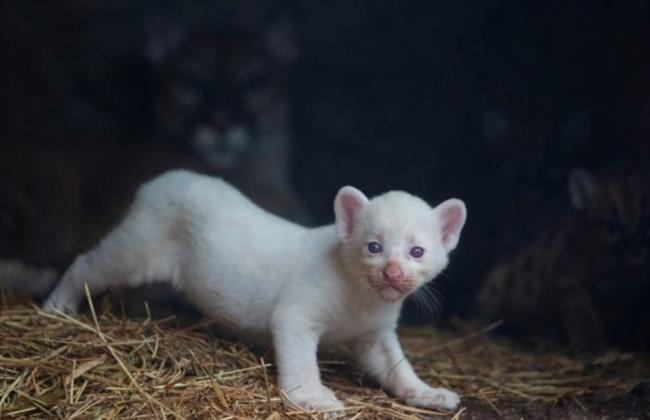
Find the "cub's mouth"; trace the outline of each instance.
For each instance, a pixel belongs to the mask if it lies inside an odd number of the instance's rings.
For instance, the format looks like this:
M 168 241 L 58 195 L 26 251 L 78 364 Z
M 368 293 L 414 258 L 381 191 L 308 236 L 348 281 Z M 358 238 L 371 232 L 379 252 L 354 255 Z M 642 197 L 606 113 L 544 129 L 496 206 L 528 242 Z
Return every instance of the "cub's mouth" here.
M 381 299 L 387 302 L 396 302 L 408 296 L 414 289 L 414 282 L 405 280 L 399 281 L 384 278 L 383 276 L 370 276 L 368 281 L 372 289 L 374 289 L 379 295 Z
M 380 297 L 385 301 L 390 302 L 394 302 L 398 301 L 407 295 L 407 293 L 398 287 L 389 285 L 379 289 L 376 289 Z

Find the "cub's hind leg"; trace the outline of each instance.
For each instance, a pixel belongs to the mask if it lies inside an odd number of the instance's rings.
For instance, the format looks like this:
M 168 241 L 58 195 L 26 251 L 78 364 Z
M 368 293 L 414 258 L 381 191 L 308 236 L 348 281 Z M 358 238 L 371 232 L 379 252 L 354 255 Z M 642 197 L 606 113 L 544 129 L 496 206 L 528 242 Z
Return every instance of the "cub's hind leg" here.
M 76 313 L 85 298 L 85 285 L 87 284 L 91 294 L 99 294 L 110 286 L 125 286 L 134 287 L 152 280 L 173 280 L 174 266 L 173 252 L 169 252 L 170 245 L 157 229 L 152 228 L 152 222 L 137 212 L 129 217 L 92 250 L 77 257 L 44 304 L 44 310 L 51 312 L 58 310 L 68 313 Z
M 134 287 L 152 281 L 168 281 L 177 289 L 180 276 L 178 268 L 179 254 L 188 247 L 184 205 L 186 198 L 185 194 L 196 176 L 182 171 L 172 171 L 145 184 L 140 188 L 124 221 L 92 250 L 78 257 L 64 275 L 60 282 L 44 304 L 44 309 L 48 311 L 59 310 L 71 313 L 76 312 L 85 295 L 84 287 L 87 283 L 91 294 L 100 293 L 110 286 L 125 286 Z
M 86 253 L 78 256 L 70 267 L 64 274 L 61 280 L 43 305 L 44 310 L 50 312 L 61 311 L 66 313 L 73 314 L 77 312 L 85 294 L 85 285 L 87 284 L 91 294 L 99 293 L 103 291 L 109 286 L 117 282 L 120 274 L 117 269 L 121 262 L 113 259 L 106 251 L 100 248 L 96 248 Z

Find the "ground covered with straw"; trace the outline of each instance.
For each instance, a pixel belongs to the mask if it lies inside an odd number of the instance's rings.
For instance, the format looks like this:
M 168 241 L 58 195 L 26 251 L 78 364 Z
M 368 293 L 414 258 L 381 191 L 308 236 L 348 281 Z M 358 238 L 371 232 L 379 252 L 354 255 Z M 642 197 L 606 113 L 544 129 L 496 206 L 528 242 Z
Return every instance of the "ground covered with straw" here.
M 202 418 L 247 419 L 321 418 L 286 406 L 276 385 L 272 354 L 263 350 L 252 350 L 244 344 L 220 338 L 209 322 L 181 323 L 172 318 L 157 319 L 152 317 L 136 320 L 107 311 L 89 311 L 78 317 L 45 314 L 32 304 L 3 304 L 0 308 L 0 418 L 105 418 Z M 345 418 L 355 419 L 488 418 L 648 418 L 650 366 L 647 356 L 619 353 L 580 358 L 558 351 L 524 349 L 507 342 L 491 338 L 487 332 L 498 326 L 440 333 L 430 327 L 408 328 L 401 332 L 405 349 L 418 372 L 432 385 L 449 387 L 463 396 L 462 406 L 452 414 L 407 407 L 368 382 L 339 355 L 325 355 L 320 358 L 324 380 L 346 403 Z

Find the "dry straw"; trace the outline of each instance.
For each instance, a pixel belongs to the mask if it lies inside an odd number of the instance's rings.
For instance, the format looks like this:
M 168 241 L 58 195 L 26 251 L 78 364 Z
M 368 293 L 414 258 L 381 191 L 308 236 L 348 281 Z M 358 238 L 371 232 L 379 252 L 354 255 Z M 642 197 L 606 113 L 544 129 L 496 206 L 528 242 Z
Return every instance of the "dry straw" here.
M 89 315 L 74 317 L 46 314 L 34 305 L 4 303 L 0 308 L 0 418 L 104 418 L 161 418 L 281 419 L 290 418 L 321 418 L 284 405 L 275 381 L 272 354 L 251 350 L 243 344 L 218 338 L 208 322 L 184 327 L 171 318 L 134 320 L 105 311 L 98 315 L 92 305 Z M 575 401 L 586 395 L 610 396 L 624 394 L 649 375 L 647 362 L 628 354 L 611 354 L 601 358 L 579 359 L 560 352 L 531 352 L 486 336 L 494 325 L 473 332 L 437 333 L 429 327 L 402 330 L 404 346 L 416 369 L 427 382 L 456 390 L 468 401 L 478 401 L 498 412 L 501 404 L 517 401 L 557 401 L 570 398 Z M 345 417 L 352 419 L 383 419 L 458 418 L 472 411 L 463 406 L 453 414 L 409 407 L 388 396 L 353 370 L 342 356 L 324 356 L 321 366 L 325 383 L 346 401 Z

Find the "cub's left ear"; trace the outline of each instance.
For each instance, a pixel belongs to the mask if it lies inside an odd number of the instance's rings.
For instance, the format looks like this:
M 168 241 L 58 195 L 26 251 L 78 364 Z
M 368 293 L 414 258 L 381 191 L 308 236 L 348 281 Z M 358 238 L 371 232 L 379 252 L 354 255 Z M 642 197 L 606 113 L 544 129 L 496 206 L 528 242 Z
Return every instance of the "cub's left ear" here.
M 443 247 L 449 252 L 456 248 L 460 238 L 460 234 L 466 220 L 467 212 L 464 202 L 458 199 L 453 198 L 445 201 L 433 209 L 439 222 Z

